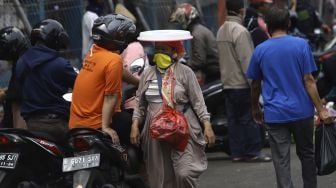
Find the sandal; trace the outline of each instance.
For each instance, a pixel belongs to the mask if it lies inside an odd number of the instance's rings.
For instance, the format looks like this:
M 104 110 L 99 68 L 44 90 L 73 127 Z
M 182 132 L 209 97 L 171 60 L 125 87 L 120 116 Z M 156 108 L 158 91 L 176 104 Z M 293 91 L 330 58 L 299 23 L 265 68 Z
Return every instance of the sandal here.
M 245 162 L 271 162 L 272 160 L 273 159 L 269 156 L 265 155 L 258 155 L 260 156 L 256 156 L 248 158 L 245 159 Z

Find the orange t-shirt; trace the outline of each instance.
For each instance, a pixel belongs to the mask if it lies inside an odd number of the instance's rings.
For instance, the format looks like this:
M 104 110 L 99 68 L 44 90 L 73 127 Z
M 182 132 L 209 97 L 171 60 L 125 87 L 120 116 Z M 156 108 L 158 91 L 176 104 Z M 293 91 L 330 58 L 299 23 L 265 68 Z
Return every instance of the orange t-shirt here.
M 93 45 L 92 52 L 89 51 L 86 56 L 82 67 L 76 79 L 73 91 L 71 104 L 69 126 L 70 128 L 81 127 L 95 128 L 96 129 L 101 128 L 102 124 L 102 110 L 104 98 L 105 95 L 113 93 L 118 93 L 118 100 L 115 108 L 115 112 L 120 111 L 122 86 L 122 60 L 120 55 L 107 50 L 96 45 Z

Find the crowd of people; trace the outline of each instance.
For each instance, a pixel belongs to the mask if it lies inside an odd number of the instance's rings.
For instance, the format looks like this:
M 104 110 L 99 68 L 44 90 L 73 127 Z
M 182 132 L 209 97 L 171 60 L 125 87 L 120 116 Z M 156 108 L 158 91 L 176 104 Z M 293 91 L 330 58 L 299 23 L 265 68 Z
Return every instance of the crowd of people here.
M 198 187 L 198 179 L 207 168 L 205 147 L 211 147 L 215 141 L 215 135 L 212 129 L 211 116 L 207 109 L 200 86 L 220 79 L 225 95 L 225 105 L 227 114 L 229 142 L 232 162 L 273 162 L 277 179 L 277 186 L 287 188 L 293 187 L 290 174 L 289 150 L 293 133 L 297 149 L 297 153 L 302 164 L 302 174 L 304 187 L 317 187 L 313 141 L 314 109 L 324 122 L 329 123 L 333 120 L 324 107 L 325 100 L 320 99 L 312 73 L 316 70 L 310 43 L 311 30 L 308 26 L 323 27 L 327 33 L 332 31 L 321 22 L 311 25 L 309 21 L 318 22 L 315 14 L 310 15 L 310 9 L 302 10 L 307 0 L 291 1 L 290 6 L 278 6 L 271 0 L 250 0 L 247 10 L 243 0 L 226 0 L 227 17 L 215 35 L 204 24 L 197 9 L 189 3 L 180 4 L 170 14 L 169 22 L 175 22 L 190 33 L 192 52 L 185 64 L 178 61 L 187 54 L 183 44 L 184 39 L 173 39 L 167 40 L 153 39 L 154 49 L 153 59 L 148 59 L 136 26 L 132 20 L 120 14 L 103 15 L 103 0 L 90 0 L 82 21 L 83 39 L 82 66 L 78 74 L 68 60 L 62 58 L 59 52 L 68 46 L 70 38 L 60 22 L 52 19 L 43 20 L 33 27 L 29 39 L 16 27 L 9 26 L 0 30 L 0 59 L 12 62 L 12 74 L 7 91 L 0 91 L 0 98 L 3 103 L 5 114 L 1 126 L 27 129 L 50 134 L 57 142 L 63 142 L 69 129 L 84 127 L 98 129 L 108 134 L 114 144 L 135 145 L 142 149 L 148 187 L 156 188 L 184 188 Z M 151 123 L 166 105 L 180 112 L 188 123 L 189 136 L 184 149 L 179 151 L 170 144 L 151 137 Z M 308 40 L 288 35 L 291 24 L 290 11 L 298 11 L 298 29 L 307 36 Z M 123 91 L 125 84 L 132 85 L 138 89 L 132 100 L 132 111 L 125 111 L 125 101 L 123 97 Z M 270 136 L 271 157 L 262 152 L 262 138 L 260 129 L 265 126 Z M 145 65 L 141 74 L 135 75 L 129 70 L 130 62 L 142 58 Z M 64 100 L 63 95 L 72 91 L 72 103 Z M 263 111 L 259 103 L 260 94 L 263 99 Z M 308 18 L 304 19 L 302 11 L 306 11 Z M 166 37 L 166 33 L 162 33 L 162 39 Z

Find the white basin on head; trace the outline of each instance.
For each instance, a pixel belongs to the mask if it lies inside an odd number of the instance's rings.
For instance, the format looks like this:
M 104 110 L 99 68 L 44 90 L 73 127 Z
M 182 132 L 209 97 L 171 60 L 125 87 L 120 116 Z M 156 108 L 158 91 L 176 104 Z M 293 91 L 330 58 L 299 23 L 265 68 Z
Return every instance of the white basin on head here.
M 148 31 L 140 32 L 140 34 L 138 38 L 136 38 L 140 41 L 147 41 L 158 42 L 163 41 L 161 42 L 168 41 L 176 41 L 189 40 L 193 38 L 189 31 L 183 30 L 152 30 Z

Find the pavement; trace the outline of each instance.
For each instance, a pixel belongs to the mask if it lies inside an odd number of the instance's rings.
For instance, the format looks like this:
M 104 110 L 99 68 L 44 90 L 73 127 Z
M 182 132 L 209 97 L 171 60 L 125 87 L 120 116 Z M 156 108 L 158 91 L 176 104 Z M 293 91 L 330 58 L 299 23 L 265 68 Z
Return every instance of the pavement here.
M 274 168 L 272 162 L 264 163 L 232 163 L 229 157 L 225 154 L 220 152 L 214 153 L 207 153 L 209 163 L 207 171 L 200 176 L 200 188 L 276 188 L 276 180 Z M 291 167 L 292 179 L 294 186 L 299 188 L 303 186 L 301 175 L 301 165 L 299 160 L 295 152 L 295 145 L 292 145 L 291 150 Z M 318 188 L 336 188 L 336 171 L 330 175 L 324 176 L 318 176 Z M 270 148 L 264 148 L 263 152 L 270 155 Z

